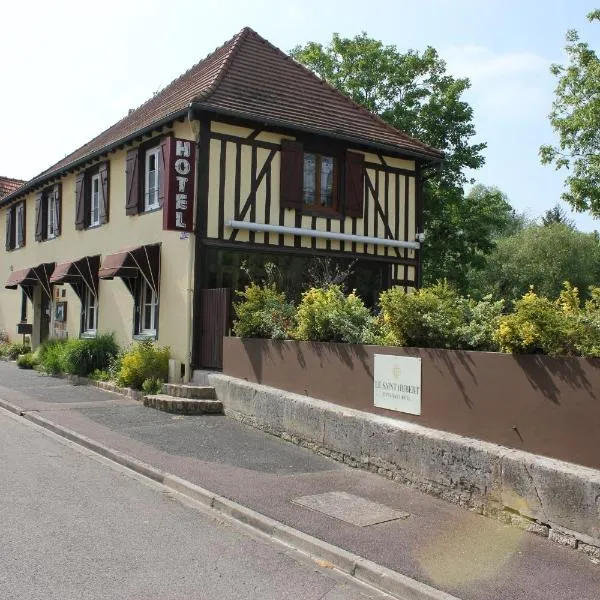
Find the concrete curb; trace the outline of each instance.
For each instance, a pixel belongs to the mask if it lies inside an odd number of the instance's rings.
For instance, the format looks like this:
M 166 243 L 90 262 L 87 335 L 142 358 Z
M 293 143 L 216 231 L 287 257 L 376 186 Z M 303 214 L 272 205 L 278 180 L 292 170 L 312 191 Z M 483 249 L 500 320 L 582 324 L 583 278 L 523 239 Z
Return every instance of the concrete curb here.
M 297 530 L 226 498 L 220 496 L 175 475 L 162 471 L 135 458 L 97 442 L 72 430 L 59 425 L 33 412 L 29 412 L 10 402 L 0 399 L 0 407 L 79 445 L 157 482 L 172 490 L 200 503 L 206 507 L 269 536 L 278 542 L 310 555 L 315 558 L 326 561 L 342 572 L 381 591 L 404 600 L 459 600 L 458 598 L 377 564 L 364 558 Z

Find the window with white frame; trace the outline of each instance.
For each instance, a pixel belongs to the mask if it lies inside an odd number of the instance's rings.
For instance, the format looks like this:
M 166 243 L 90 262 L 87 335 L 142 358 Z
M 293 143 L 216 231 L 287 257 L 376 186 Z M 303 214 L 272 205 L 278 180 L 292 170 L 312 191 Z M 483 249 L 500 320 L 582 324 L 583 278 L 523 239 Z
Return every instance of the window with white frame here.
M 159 196 L 161 173 L 160 157 L 161 155 L 160 147 L 158 146 L 146 151 L 145 160 L 145 184 L 144 188 L 145 194 L 144 210 L 149 211 L 159 208 Z
M 89 226 L 92 227 L 100 225 L 100 187 L 101 183 L 100 178 L 100 174 L 96 174 L 91 177 L 90 189 L 91 187 L 90 204 L 90 219 Z
M 25 244 L 25 207 L 23 201 L 22 203 L 17 204 L 15 210 L 16 229 L 15 230 L 15 248 L 22 248 Z
M 158 295 L 143 277 L 139 283 L 138 307 L 139 313 L 139 322 L 137 334 L 151 336 L 156 336 L 157 331 L 158 311 L 158 306 L 159 300 Z
M 46 206 L 47 210 L 47 226 L 46 239 L 54 239 L 58 234 L 58 227 L 59 217 L 58 213 L 59 207 L 58 198 L 54 192 L 50 192 L 47 198 L 47 202 Z
M 83 298 L 83 314 L 82 333 L 85 335 L 96 335 L 98 316 L 98 307 L 97 298 L 90 288 L 86 285 L 84 289 Z

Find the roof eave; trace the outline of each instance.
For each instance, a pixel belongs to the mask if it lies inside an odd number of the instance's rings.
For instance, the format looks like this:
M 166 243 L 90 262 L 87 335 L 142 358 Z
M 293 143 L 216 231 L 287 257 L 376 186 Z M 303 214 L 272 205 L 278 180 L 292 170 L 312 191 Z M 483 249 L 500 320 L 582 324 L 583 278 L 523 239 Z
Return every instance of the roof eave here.
M 323 136 L 371 148 L 376 150 L 421 160 L 431 164 L 440 164 L 444 162 L 445 158 L 442 152 L 438 154 L 416 151 L 393 145 L 375 142 L 370 140 L 327 131 L 317 128 L 312 128 L 300 126 L 281 120 L 265 118 L 259 118 L 240 111 L 236 111 L 215 106 L 202 102 L 191 102 L 192 115 L 197 118 L 203 114 L 213 114 L 255 121 L 265 125 L 281 128 L 286 130 L 295 131 Z
M 31 191 L 42 184 L 57 177 L 61 176 L 74 169 L 122 146 L 138 138 L 166 125 L 171 122 L 180 118 L 188 115 L 189 107 L 185 107 L 144 127 L 97 150 L 81 158 L 74 161 L 55 171 L 38 176 L 28 181 L 22 186 L 13 192 L 5 196 L 0 199 L 0 208 L 14 200 Z

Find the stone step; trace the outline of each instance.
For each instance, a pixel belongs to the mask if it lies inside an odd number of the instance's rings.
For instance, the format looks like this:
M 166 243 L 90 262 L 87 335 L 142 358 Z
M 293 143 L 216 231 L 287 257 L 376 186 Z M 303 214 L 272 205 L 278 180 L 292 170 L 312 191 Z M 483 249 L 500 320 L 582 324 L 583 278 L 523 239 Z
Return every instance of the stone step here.
M 210 385 L 209 383 L 208 376 L 213 373 L 217 373 L 221 374 L 221 371 L 214 371 L 208 370 L 198 369 L 193 371 L 192 376 L 192 383 L 198 385 Z
M 213 400 L 216 399 L 216 395 L 214 387 L 203 385 L 194 385 L 172 384 L 167 383 L 162 385 L 162 393 L 179 398 L 198 399 L 209 399 Z
M 209 414 L 222 414 L 223 410 L 222 402 L 212 399 L 193 399 L 176 397 L 165 394 L 158 394 L 144 396 L 143 403 L 145 406 L 171 413 L 190 415 Z

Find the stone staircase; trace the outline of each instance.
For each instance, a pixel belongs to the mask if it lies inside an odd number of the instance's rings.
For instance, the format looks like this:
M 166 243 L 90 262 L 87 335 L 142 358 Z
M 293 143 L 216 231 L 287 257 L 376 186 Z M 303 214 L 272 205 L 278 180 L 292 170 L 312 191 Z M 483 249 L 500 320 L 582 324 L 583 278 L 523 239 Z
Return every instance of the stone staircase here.
M 171 413 L 189 415 L 214 414 L 222 414 L 223 410 L 222 403 L 216 399 L 215 389 L 211 386 L 205 385 L 163 384 L 162 393 L 154 395 L 145 395 L 142 402 L 145 406 Z

